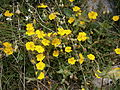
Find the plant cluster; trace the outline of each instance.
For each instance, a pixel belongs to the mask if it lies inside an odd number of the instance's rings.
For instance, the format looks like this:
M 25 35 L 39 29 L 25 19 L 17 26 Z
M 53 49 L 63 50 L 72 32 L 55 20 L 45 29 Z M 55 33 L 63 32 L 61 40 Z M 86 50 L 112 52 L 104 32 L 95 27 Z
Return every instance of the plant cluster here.
M 103 13 L 102 15 L 94 11 L 87 11 L 83 9 L 80 6 L 76 5 L 75 0 L 69 0 L 65 2 L 59 2 L 55 0 L 55 6 L 50 5 L 46 2 L 47 3 L 41 3 L 34 7 L 28 3 L 26 4 L 29 8 L 27 13 L 31 16 L 26 16 L 26 20 L 19 20 L 25 18 L 20 15 L 25 13 L 17 7 L 16 12 L 11 12 L 11 10 L 7 10 L 3 12 L 3 17 L 7 19 L 6 23 L 14 22 L 16 17 L 18 20 L 18 26 L 19 32 L 12 32 L 19 35 L 14 36 L 17 38 L 13 41 L 6 40 L 2 41 L 1 39 L 1 44 L 4 48 L 0 48 L 2 54 L 7 56 L 8 59 L 10 55 L 13 56 L 20 52 L 20 49 L 25 49 L 25 53 L 27 58 L 33 64 L 34 70 L 35 77 L 33 77 L 29 80 L 39 80 L 43 81 L 44 80 L 47 82 L 52 83 L 51 80 L 55 80 L 60 82 L 60 84 L 64 84 L 70 85 L 71 81 L 80 83 L 82 90 L 89 88 L 93 88 L 92 83 L 93 78 L 109 78 L 113 79 L 113 75 L 116 80 L 120 79 L 120 67 L 113 68 L 111 71 L 110 69 L 113 65 L 117 65 L 118 62 L 111 59 L 119 59 L 120 51 L 120 33 L 117 29 L 116 22 L 119 22 L 119 15 L 112 16 L 109 20 L 101 18 L 107 16 Z M 26 21 L 20 27 L 22 21 Z M 11 24 L 12 27 L 16 24 Z

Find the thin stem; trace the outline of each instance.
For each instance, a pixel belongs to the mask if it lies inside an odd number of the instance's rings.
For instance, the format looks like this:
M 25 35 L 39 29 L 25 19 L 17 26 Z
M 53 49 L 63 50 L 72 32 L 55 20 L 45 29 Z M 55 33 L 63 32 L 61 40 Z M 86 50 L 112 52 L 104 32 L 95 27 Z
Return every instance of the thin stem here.
M 59 11 L 63 17 L 64 18 L 62 18 L 64 21 L 66 28 L 69 29 L 67 24 L 66 23 L 65 19 L 64 16 L 65 17 L 60 8 L 59 7 L 57 0 L 55 0 L 57 6 L 59 10 Z
M 42 24 L 43 22 L 44 24 L 47 23 L 43 21 L 38 12 L 37 9 L 36 9 L 28 3 L 27 4 L 27 5 L 34 9 L 42 23 L 39 22 L 40 25 L 50 31 L 55 32 L 53 30 L 47 27 Z
M 25 58 L 25 53 L 24 54 L 24 68 L 23 79 L 23 90 L 25 90 L 25 70 L 26 72 L 25 67 L 25 63 L 26 65 Z M 25 48 L 24 51 L 25 52 Z
M 2 73 L 3 67 L 2 60 L 0 60 L 1 61 L 0 66 L 0 90 L 2 90 L 2 81 L 1 83 L 2 77 Z

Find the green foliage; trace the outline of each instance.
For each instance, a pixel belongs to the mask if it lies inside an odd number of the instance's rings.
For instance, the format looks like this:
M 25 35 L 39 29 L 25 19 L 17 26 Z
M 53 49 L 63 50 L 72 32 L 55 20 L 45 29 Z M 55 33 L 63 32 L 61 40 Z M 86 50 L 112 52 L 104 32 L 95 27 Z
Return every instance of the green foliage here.
M 85 6 L 81 2 L 84 0 L 76 0 L 73 2 L 69 2 L 69 0 L 65 1 L 66 0 L 42 0 L 42 4 L 43 3 L 49 7 L 45 8 L 37 8 L 38 5 L 40 5 L 40 0 L 20 0 L 16 1 L 12 0 L 0 0 L 0 13 L 2 13 L 0 17 L 0 74 L 1 72 L 0 79 L 1 83 L 0 89 L 7 90 L 18 90 L 16 89 L 25 90 L 33 90 L 36 88 L 42 89 L 59 90 L 71 90 L 71 88 L 75 90 L 85 88 L 85 90 L 100 90 L 94 85 L 93 80 L 96 78 L 95 73 L 102 78 L 111 78 L 113 81 L 113 86 L 108 86 L 110 90 L 119 90 L 119 83 L 120 85 L 119 79 L 115 79 L 114 76 L 110 77 L 109 73 L 112 72 L 113 66 L 119 65 L 119 55 L 115 53 L 115 49 L 120 47 L 120 36 L 119 23 L 120 21 L 116 21 L 116 22 L 112 20 L 112 16 L 108 14 L 98 14 L 97 19 L 90 19 L 88 16 L 88 12 Z M 40 45 L 46 50 L 42 53 L 44 54 L 46 59 L 42 60 L 45 64 L 45 68 L 42 70 L 38 70 L 36 64 L 39 62 L 36 57 L 39 53 L 35 50 L 27 50 L 26 42 L 34 42 L 35 45 Z M 34 31 L 39 30 L 43 31 L 46 36 L 39 38 L 37 34 L 30 35 L 26 34 L 27 30 L 27 25 L 31 23 L 34 25 L 28 29 L 32 30 L 35 29 Z M 5 47 L 3 44 L 4 42 L 8 42 L 12 44 L 13 53 L 9 55 L 4 51 Z M 55 47 L 51 42 L 56 38 L 61 39 L 61 44 Z M 14 13 L 13 17 L 8 17 L 3 14 L 8 10 L 12 13 Z M 83 41 L 78 40 L 79 33 L 84 32 L 86 35 L 82 39 Z M 42 42 L 43 38 L 49 40 L 50 44 L 46 47 Z M 67 60 L 72 57 L 75 57 L 76 63 L 72 64 Z M 42 71 L 45 75 L 44 79 L 41 80 L 37 79 Z M 95 60 L 90 60 L 87 55 L 92 53 L 95 57 Z M 81 52 L 84 58 L 84 61 L 81 65 L 79 62 Z M 79 6 L 81 11 L 76 11 L 78 12 L 73 11 L 73 6 Z M 57 16 L 51 21 L 49 17 L 51 13 L 55 14 Z M 63 35 L 64 31 L 65 30 L 71 30 L 72 33 Z M 60 51 L 57 57 L 52 54 L 56 50 Z M 67 47 L 71 47 L 72 52 L 66 52 L 65 49 Z M 117 9 L 119 13 L 119 1 L 114 3 L 117 4 Z M 72 17 L 75 19 L 70 24 L 68 21 Z M 62 27 L 64 30 L 59 32 L 58 28 Z M 52 34 L 48 37 L 49 32 Z M 96 70 L 103 71 L 100 73 Z M 103 86 L 102 89 L 107 88 Z M 31 49 L 33 46 L 28 47 Z M 81 24 L 80 21 L 84 21 Z M 41 37 L 44 34 L 40 34 Z M 17 10 L 21 13 L 16 12 Z M 11 19 L 13 20 L 6 20 Z

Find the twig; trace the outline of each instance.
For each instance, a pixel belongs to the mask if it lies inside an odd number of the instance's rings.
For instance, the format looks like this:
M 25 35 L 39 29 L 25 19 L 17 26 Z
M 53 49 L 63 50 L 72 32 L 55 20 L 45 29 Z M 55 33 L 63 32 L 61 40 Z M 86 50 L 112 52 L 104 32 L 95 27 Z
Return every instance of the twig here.
M 25 67 L 25 63 L 26 65 L 25 60 L 25 53 L 24 54 L 24 68 L 23 79 L 23 90 L 25 90 L 25 70 L 26 72 Z M 25 48 L 24 51 L 25 52 Z
M 41 81 L 37 81 L 48 90 L 49 90 L 48 87 L 46 87 Z
M 47 23 L 43 21 L 38 12 L 35 8 L 28 3 L 27 4 L 27 5 L 34 9 L 42 23 L 40 23 L 39 21 L 39 24 L 50 31 L 55 32 L 53 30 L 43 25 L 42 22 L 43 23 Z

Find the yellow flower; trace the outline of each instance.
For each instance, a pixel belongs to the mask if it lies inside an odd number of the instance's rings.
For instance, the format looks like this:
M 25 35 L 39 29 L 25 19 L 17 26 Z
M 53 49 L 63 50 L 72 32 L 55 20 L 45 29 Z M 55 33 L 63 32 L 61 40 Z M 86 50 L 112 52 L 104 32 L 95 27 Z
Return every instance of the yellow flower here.
M 59 35 L 57 33 L 53 33 L 53 36 Z
M 82 64 L 84 61 L 84 59 L 79 59 L 79 63 Z
M 120 48 L 117 48 L 114 50 L 116 54 L 120 54 Z
M 49 16 L 49 19 L 52 20 L 56 18 L 57 17 L 55 13 L 51 13 Z
M 84 58 L 82 54 L 80 52 L 79 57 L 80 57 L 79 62 L 81 65 L 84 61 Z
M 74 6 L 73 9 L 73 11 L 77 12 L 78 11 L 81 9 L 77 6 Z
M 41 8 L 47 8 L 48 6 L 43 4 L 42 2 L 41 4 L 36 7 Z
M 70 30 L 65 30 L 65 34 L 68 35 L 72 33 L 72 31 Z
M 97 70 L 98 73 L 103 73 L 99 70 Z
M 92 54 L 90 54 L 86 56 L 91 60 L 94 60 L 95 58 L 96 57 Z
M 26 45 L 26 49 L 29 50 L 34 51 L 35 47 L 35 46 L 34 42 L 28 42 L 24 45 Z
M 32 59 L 29 61 L 33 64 L 35 64 L 37 62 L 33 59 Z
M 52 45 L 54 45 L 56 47 L 61 44 L 61 40 L 57 38 L 56 38 L 52 40 Z
M 84 41 L 88 39 L 89 38 L 85 35 L 88 35 L 84 32 L 79 32 L 78 38 L 77 36 L 78 41 Z
M 83 25 L 86 23 L 84 21 L 80 21 L 80 24 Z
M 31 23 L 29 23 L 25 26 L 28 28 L 33 27 L 33 24 Z
M 35 34 L 34 30 L 35 30 L 33 25 L 34 24 L 30 23 L 26 25 L 26 30 L 27 30 L 26 34 L 29 36 L 33 35 L 34 34 Z
M 118 21 L 119 20 L 119 16 L 113 16 L 112 19 L 114 21 Z
M 39 54 L 35 57 L 37 57 L 37 61 L 42 61 L 45 57 L 43 54 Z
M 40 62 L 36 64 L 36 68 L 39 70 L 43 70 L 45 67 L 45 63 L 41 62 Z
M 69 24 L 70 22 L 70 24 L 74 22 L 75 19 L 72 17 L 70 17 L 68 21 Z
M 68 0 L 71 2 L 76 1 L 74 0 Z
M 40 30 L 36 30 L 36 35 L 37 33 L 38 38 L 43 38 L 47 35 L 42 31 Z
M 11 47 L 7 47 L 2 50 L 8 55 L 14 54 L 13 53 L 13 48 Z
M 97 76 L 99 75 L 95 73 L 96 78 L 102 78 L 99 76 Z
M 85 88 L 80 89 L 83 90 L 85 90 Z
M 29 30 L 25 33 L 29 36 L 30 36 L 34 34 L 35 34 L 35 32 L 31 30 Z
M 37 78 L 38 79 L 42 80 L 43 79 L 45 78 L 44 72 L 41 72 Z
M 32 23 L 28 23 L 26 26 L 26 30 L 30 31 L 34 31 L 34 27 Z
M 11 43 L 7 42 L 5 42 L 2 44 L 6 47 L 11 47 L 12 46 Z
M 82 13 L 81 12 L 83 11 L 79 10 L 80 11 L 75 14 L 76 16 L 80 16 Z
M 81 59 L 85 59 L 84 58 L 82 54 L 81 52 L 79 55 L 79 56 Z
M 65 47 L 65 52 L 71 52 L 71 50 L 72 52 L 71 47 Z
M 59 55 L 59 51 L 58 50 L 54 50 L 53 52 L 53 56 L 58 57 Z
M 50 43 L 50 41 L 46 39 L 44 39 L 40 42 L 45 46 L 48 46 Z
M 7 10 L 4 14 L 4 16 L 10 17 L 15 14 L 9 12 L 9 10 Z
M 68 59 L 68 63 L 73 65 L 74 63 L 75 65 L 76 59 L 75 61 L 74 57 Z
M 38 53 L 43 53 L 45 51 L 43 47 L 39 45 L 37 45 L 36 44 L 35 49 Z
M 47 36 L 50 37 L 52 37 L 50 36 L 54 33 L 47 33 Z
M 98 15 L 97 12 L 92 11 L 88 13 L 88 15 L 89 19 L 96 19 Z
M 65 30 L 62 28 L 58 28 L 58 35 L 59 33 L 62 37 L 65 33 Z
M 13 51 L 12 44 L 8 42 L 5 42 L 2 44 L 6 47 L 2 49 L 7 55 L 9 55 L 13 54 Z

